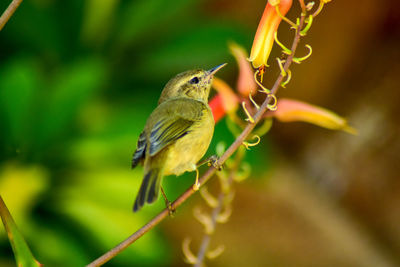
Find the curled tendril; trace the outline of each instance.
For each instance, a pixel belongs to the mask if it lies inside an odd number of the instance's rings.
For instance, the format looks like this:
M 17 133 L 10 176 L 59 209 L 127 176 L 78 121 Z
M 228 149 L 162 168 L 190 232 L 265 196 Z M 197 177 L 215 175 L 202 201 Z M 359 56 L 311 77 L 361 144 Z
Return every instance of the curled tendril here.
M 228 221 L 232 213 L 232 207 L 229 205 L 227 205 L 224 210 L 224 211 L 217 215 L 216 220 L 217 222 L 222 224 L 223 223 L 229 222 Z
M 224 205 L 229 205 L 233 200 L 235 195 L 235 191 L 232 189 L 231 188 L 230 192 L 225 195 L 224 200 Z
M 224 251 L 225 250 L 225 246 L 223 245 L 221 245 L 219 246 L 213 250 L 209 251 L 206 253 L 206 257 L 209 259 L 214 259 L 221 255 Z
M 211 234 L 214 232 L 214 226 L 212 222 L 212 220 L 210 216 L 202 212 L 201 211 L 199 207 L 197 207 L 193 210 L 193 214 L 196 219 L 203 225 L 205 229 L 205 233 L 210 235 Z
M 311 15 L 315 18 L 318 14 L 319 15 L 323 8 L 325 3 L 323 0 L 320 0 L 319 3 L 318 9 Z
M 206 202 L 211 208 L 216 208 L 218 205 L 218 201 L 215 197 L 210 194 L 207 188 L 208 187 L 202 187 L 202 190 L 201 188 L 200 193 L 203 198 Z
M 286 22 L 293 27 L 297 29 L 298 25 L 297 25 L 289 19 L 287 17 L 283 16 L 284 15 L 280 12 L 279 5 L 275 5 L 275 8 L 278 15 Z
M 287 77 L 285 81 L 281 83 L 281 87 L 286 88 L 286 86 L 289 82 L 291 79 L 291 72 L 289 69 L 287 72 Z
M 273 94 L 268 94 L 268 97 L 271 97 L 273 100 L 273 104 L 267 104 L 267 108 L 272 111 L 275 111 L 277 108 L 277 99 L 275 95 Z
M 316 2 L 312 1 L 308 3 L 307 2 L 306 9 L 308 11 L 309 11 L 314 7 L 315 3 Z
M 272 119 L 270 118 L 268 118 L 264 120 L 264 121 L 261 125 L 261 126 L 257 128 L 254 132 L 254 134 L 258 134 L 256 135 L 261 136 L 265 135 L 271 128 L 272 126 Z
M 250 176 L 251 172 L 251 165 L 247 162 L 243 162 L 241 165 L 241 169 L 235 174 L 234 179 L 236 182 L 240 182 L 246 179 Z
M 231 190 L 230 183 L 228 181 L 228 177 L 226 173 L 223 176 L 217 175 L 219 179 L 221 190 L 224 194 L 228 194 Z
M 268 94 L 270 93 L 270 90 L 263 86 L 259 80 L 258 82 L 257 75 L 258 75 L 260 71 L 258 68 L 254 74 L 254 79 L 257 84 L 261 89 L 260 92 L 262 92 Z M 261 80 L 262 82 L 262 79 Z
M 305 44 L 306 49 L 307 47 L 309 51 L 307 55 L 303 57 L 299 58 L 295 58 L 294 56 L 293 61 L 294 62 L 296 63 L 299 64 L 303 61 L 309 58 L 312 54 L 312 48 L 311 46 L 307 44 L 306 46 Z
M 255 99 L 253 99 L 251 94 L 249 94 L 249 98 L 252 103 L 256 108 L 258 111 L 260 107 L 259 106 L 254 100 Z
M 222 186 L 224 182 L 225 184 L 227 179 L 228 178 L 227 173 L 224 170 L 216 172 L 217 177 L 218 177 L 221 182 L 221 184 Z M 228 159 L 225 163 L 229 168 L 229 165 L 232 165 L 231 161 L 230 164 Z
M 245 120 L 251 122 L 249 123 L 253 123 L 255 122 L 253 118 L 250 114 L 247 109 L 244 101 L 243 100 L 242 105 L 243 109 L 247 117 Z
M 243 142 L 243 145 L 247 148 L 245 149 L 250 150 L 250 147 L 253 147 L 259 144 L 261 140 L 261 139 L 258 135 L 254 135 L 253 138 L 254 139 L 256 138 L 257 139 L 256 142 L 252 143 L 250 143 L 246 141 Z
M 241 131 L 240 127 L 245 125 L 245 123 L 239 118 L 238 118 L 236 113 L 230 113 L 228 117 L 229 118 L 225 120 L 228 130 L 232 133 L 232 135 L 236 137 L 240 135 Z
M 277 34 L 277 32 L 275 32 L 274 37 L 276 43 L 281 47 L 283 51 L 282 52 L 287 55 L 293 54 L 292 53 L 292 51 L 281 43 L 278 39 Z
M 190 249 L 191 238 L 187 237 L 183 240 L 182 245 L 182 250 L 185 257 L 185 261 L 188 263 L 193 265 L 197 263 L 198 262 L 198 258 L 194 255 Z
M 311 14 L 306 21 L 307 25 L 305 26 L 303 30 L 300 31 L 300 36 L 304 36 L 306 35 L 308 31 L 311 27 L 313 21 L 313 17 Z
M 283 65 L 284 61 L 279 58 L 276 58 L 280 69 L 281 71 L 281 75 L 284 77 L 287 75 L 285 70 L 284 69 Z

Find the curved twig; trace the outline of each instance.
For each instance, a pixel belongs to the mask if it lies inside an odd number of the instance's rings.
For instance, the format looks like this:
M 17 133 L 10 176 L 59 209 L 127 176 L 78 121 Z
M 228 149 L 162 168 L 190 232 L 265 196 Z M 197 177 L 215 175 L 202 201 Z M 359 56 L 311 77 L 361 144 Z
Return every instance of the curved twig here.
M 167 208 L 162 211 L 146 224 L 125 240 L 115 247 L 91 263 L 86 266 L 89 267 L 100 266 L 114 257 L 158 224 L 169 215 L 169 211 Z M 248 123 L 246 127 L 242 132 L 220 158 L 217 163 L 221 165 L 238 149 L 250 134 L 257 124 L 262 119 L 263 115 L 268 109 L 269 104 L 273 97 L 268 96 L 263 103 L 257 113 L 253 116 L 255 123 Z M 303 14 L 299 21 L 299 27 L 297 27 L 295 37 L 291 48 L 292 54 L 289 55 L 284 65 L 284 70 L 287 71 L 292 63 L 293 58 L 300 39 L 300 31 L 304 24 L 305 17 Z M 171 204 L 172 208 L 175 209 L 188 199 L 192 195 L 196 192 L 193 189 L 191 185 L 188 189 Z M 216 171 L 216 168 L 210 167 L 199 180 L 199 183 L 203 185 L 209 180 Z M 284 77 L 280 73 L 271 90 L 271 94 L 276 94 Z
M 13 0 L 7 8 L 3 13 L 0 18 L 0 31 L 2 30 L 4 26 L 8 21 L 14 13 L 20 4 L 21 4 L 22 0 Z

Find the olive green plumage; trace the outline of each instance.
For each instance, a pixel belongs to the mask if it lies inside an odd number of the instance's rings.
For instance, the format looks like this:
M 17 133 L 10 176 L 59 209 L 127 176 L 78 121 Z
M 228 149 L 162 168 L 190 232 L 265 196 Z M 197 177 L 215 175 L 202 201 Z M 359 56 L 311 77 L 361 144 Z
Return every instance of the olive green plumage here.
M 169 81 L 162 92 L 157 107 L 150 115 L 142 132 L 139 137 L 136 150 L 133 156 L 132 169 L 140 163 L 144 165 L 144 177 L 134 204 L 133 210 L 137 211 L 146 203 L 152 203 L 158 198 L 162 177 L 166 175 L 179 175 L 187 171 L 196 171 L 196 164 L 206 152 L 211 141 L 214 129 L 214 120 L 208 102 L 208 98 L 214 73 L 226 64 L 222 64 L 208 71 L 200 70 L 192 70 L 181 73 Z

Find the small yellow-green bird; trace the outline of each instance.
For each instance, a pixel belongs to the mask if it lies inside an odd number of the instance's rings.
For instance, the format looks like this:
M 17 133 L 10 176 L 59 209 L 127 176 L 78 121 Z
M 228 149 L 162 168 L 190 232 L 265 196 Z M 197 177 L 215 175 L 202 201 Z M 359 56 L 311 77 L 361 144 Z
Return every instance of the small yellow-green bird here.
M 196 164 L 203 156 L 209 147 L 214 131 L 214 119 L 208 103 L 209 94 L 214 74 L 227 64 L 226 63 L 217 66 L 207 71 L 199 69 L 187 71 L 179 74 L 168 82 L 162 92 L 156 108 L 149 117 L 137 143 L 137 148 L 133 156 L 132 169 L 140 163 L 144 165 L 144 177 L 135 201 L 133 209 L 136 213 L 145 203 L 152 203 L 158 198 L 162 177 L 168 175 L 180 175 L 185 172 L 198 170 Z M 195 187 L 199 187 L 196 175 Z

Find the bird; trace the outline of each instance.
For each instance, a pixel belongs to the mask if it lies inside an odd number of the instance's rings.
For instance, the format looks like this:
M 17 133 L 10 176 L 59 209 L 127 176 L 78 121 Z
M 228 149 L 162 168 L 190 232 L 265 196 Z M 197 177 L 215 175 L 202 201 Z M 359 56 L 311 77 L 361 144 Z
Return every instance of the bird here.
M 137 147 L 133 155 L 132 168 L 140 164 L 143 166 L 144 173 L 142 182 L 134 202 L 133 211 L 137 212 L 147 203 L 154 203 L 158 198 L 160 187 L 167 204 L 170 205 L 161 186 L 163 176 L 174 175 L 178 176 L 186 172 L 196 171 L 196 179 L 193 189 L 199 190 L 197 163 L 205 154 L 210 144 L 213 135 L 215 122 L 210 108 L 208 104 L 208 99 L 214 74 L 227 64 L 223 63 L 209 70 L 196 69 L 183 72 L 177 75 L 166 84 L 159 99 L 157 106 L 149 116 L 137 142 Z

